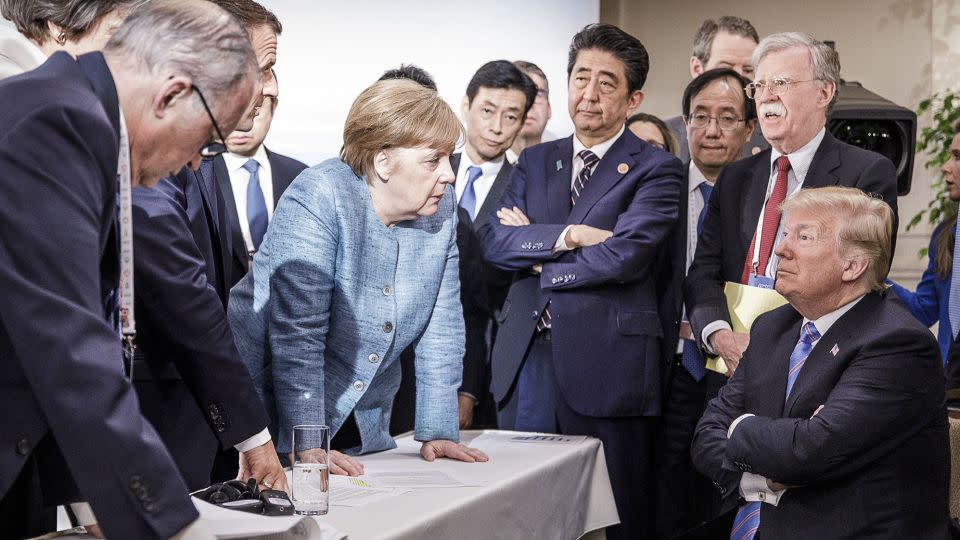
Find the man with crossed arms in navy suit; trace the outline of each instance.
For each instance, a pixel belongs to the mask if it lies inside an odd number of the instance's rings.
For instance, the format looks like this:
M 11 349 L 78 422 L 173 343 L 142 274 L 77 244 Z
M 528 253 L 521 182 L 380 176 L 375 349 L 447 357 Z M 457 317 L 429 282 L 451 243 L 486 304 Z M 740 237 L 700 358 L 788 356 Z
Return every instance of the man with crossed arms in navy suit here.
M 677 314 L 662 309 L 654 261 L 671 246 L 666 240 L 677 220 L 682 174 L 680 162 L 672 155 L 652 147 L 624 129 L 626 113 L 640 105 L 649 62 L 645 47 L 635 38 L 611 24 L 591 24 L 573 38 L 568 61 L 569 111 L 576 129 L 575 136 L 530 147 L 522 153 L 497 211 L 478 231 L 486 259 L 501 268 L 522 272 L 507 295 L 493 352 L 491 390 L 499 403 L 501 427 L 599 437 L 603 444 L 621 524 L 608 530 L 609 538 L 649 538 L 653 533 L 651 459 L 653 430 L 661 405 L 661 369 L 674 354 L 662 342 L 661 316 L 672 321 Z
M 736 507 L 741 494 L 747 501 L 739 506 L 730 536 L 732 540 L 795 538 L 880 538 L 947 539 L 949 463 L 943 375 L 937 341 L 884 286 L 892 248 L 893 213 L 889 205 L 854 188 L 828 187 L 798 191 L 783 204 L 783 236 L 775 251 L 780 260 L 775 287 L 790 303 L 761 316 L 752 324 L 750 343 L 733 377 L 709 405 L 697 427 L 692 450 L 695 465 L 724 492 L 726 508 Z

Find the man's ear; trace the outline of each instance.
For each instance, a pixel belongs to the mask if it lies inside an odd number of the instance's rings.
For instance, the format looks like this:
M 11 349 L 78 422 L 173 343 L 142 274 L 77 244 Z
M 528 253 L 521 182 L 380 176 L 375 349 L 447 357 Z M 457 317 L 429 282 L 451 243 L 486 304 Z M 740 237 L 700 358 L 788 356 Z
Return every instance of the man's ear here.
M 638 90 L 630 95 L 628 99 L 628 111 L 634 112 L 642 103 L 645 97 L 642 91 Z
M 461 119 L 466 119 L 469 111 L 470 102 L 469 97 L 465 95 L 462 99 L 461 104 Z
M 180 102 L 190 98 L 192 94 L 193 86 L 189 78 L 182 76 L 173 76 L 165 80 L 156 94 L 152 104 L 154 115 L 158 118 L 163 118 L 169 111 L 169 110 Z
M 374 171 L 381 181 L 385 182 L 388 181 L 391 171 L 391 157 L 387 150 L 380 150 L 374 157 L 373 163 Z
M 704 72 L 703 65 L 698 57 L 694 56 L 691 56 L 689 64 L 691 79 L 696 77 Z
M 843 282 L 854 282 L 859 280 L 869 267 L 869 259 L 864 256 L 857 256 L 847 259 L 844 263 L 842 278 Z
M 819 87 L 820 93 L 818 100 L 824 109 L 828 107 L 831 101 L 838 90 L 836 83 L 832 81 L 820 81 Z

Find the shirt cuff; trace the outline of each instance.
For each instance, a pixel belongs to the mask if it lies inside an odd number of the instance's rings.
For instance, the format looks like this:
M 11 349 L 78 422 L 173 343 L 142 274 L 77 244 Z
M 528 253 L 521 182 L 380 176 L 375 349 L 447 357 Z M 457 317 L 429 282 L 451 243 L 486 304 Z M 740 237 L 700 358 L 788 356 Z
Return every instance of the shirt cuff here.
M 570 248 L 566 243 L 565 238 L 568 232 L 573 225 L 567 225 L 563 230 L 557 239 L 554 245 L 553 250 L 554 254 L 562 252 L 570 251 L 574 248 Z
M 464 396 L 468 397 L 472 399 L 475 406 L 478 402 L 478 400 L 472 393 L 464 391 L 459 391 L 457 396 Z
M 243 453 L 265 444 L 271 440 L 271 437 L 268 428 L 264 428 L 261 432 L 235 445 L 234 447 L 238 452 Z
M 777 506 L 780 498 L 787 489 L 779 490 L 771 490 L 767 484 L 767 478 L 760 475 L 745 472 L 742 475 L 739 487 L 741 495 L 748 501 L 765 503 Z
M 718 320 L 710 323 L 705 326 L 701 334 L 701 341 L 709 354 L 714 355 L 718 354 L 712 349 L 707 338 L 716 331 L 724 329 L 732 331 L 732 326 L 727 322 L 722 320 Z
M 198 518 L 172 537 L 171 540 L 213 540 L 216 538 L 202 520 Z
M 741 421 L 748 417 L 755 416 L 755 415 L 751 413 L 747 413 L 742 415 L 734 420 L 730 425 L 728 429 L 727 436 L 728 440 L 731 437 L 735 429 Z
M 84 527 L 97 524 L 97 520 L 89 504 L 85 502 L 80 502 L 78 503 L 71 503 L 70 507 L 76 518 L 78 523 L 77 524 Z

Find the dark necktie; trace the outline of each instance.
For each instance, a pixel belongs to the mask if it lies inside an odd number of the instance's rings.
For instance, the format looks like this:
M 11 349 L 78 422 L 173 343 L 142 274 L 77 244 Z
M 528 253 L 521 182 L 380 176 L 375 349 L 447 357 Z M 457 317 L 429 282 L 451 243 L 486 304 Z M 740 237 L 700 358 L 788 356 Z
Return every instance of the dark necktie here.
M 796 379 L 811 351 L 815 342 L 821 337 L 813 322 L 806 323 L 802 328 L 800 338 L 791 355 L 790 359 L 786 390 L 786 397 L 789 397 Z M 741 506 L 735 518 L 730 538 L 732 540 L 752 540 L 760 524 L 760 517 L 761 501 L 750 501 Z
M 592 151 L 584 149 L 577 154 L 583 162 L 584 166 L 574 180 L 571 192 L 571 206 L 575 205 L 580 197 L 592 174 L 593 169 L 600 159 Z M 545 307 L 542 314 L 536 325 L 536 332 L 539 333 L 551 327 L 551 316 L 548 303 Z
M 477 166 L 469 166 L 467 169 L 467 178 L 465 187 L 459 202 L 459 206 L 465 209 L 470 216 L 471 220 L 475 221 L 476 203 L 476 196 L 474 184 L 477 179 L 482 175 L 482 169 Z
M 759 261 L 756 273 L 760 275 L 764 274 L 772 251 L 780 221 L 780 206 L 786 197 L 788 181 L 788 173 L 791 167 L 788 156 L 781 156 L 776 160 L 777 170 L 777 178 L 772 192 L 764 207 L 763 215 L 762 236 L 760 240 Z M 755 233 L 746 254 L 742 275 L 741 283 L 747 284 L 749 280 L 749 274 L 753 272 L 752 261 L 757 239 Z
M 247 199 L 246 204 L 246 210 L 250 233 L 253 245 L 254 251 L 258 250 L 268 227 L 268 215 L 264 196 L 260 185 L 258 172 L 259 168 L 258 162 L 253 159 L 249 159 L 242 167 L 250 173 L 246 194 Z
M 683 343 L 682 364 L 694 380 L 701 381 L 706 374 L 706 369 L 702 354 L 696 344 L 696 341 L 684 340 Z M 698 215 L 697 228 L 697 237 L 701 234 L 704 221 L 713 187 L 709 182 L 703 180 L 698 187 L 701 193 L 703 200 L 703 207 Z

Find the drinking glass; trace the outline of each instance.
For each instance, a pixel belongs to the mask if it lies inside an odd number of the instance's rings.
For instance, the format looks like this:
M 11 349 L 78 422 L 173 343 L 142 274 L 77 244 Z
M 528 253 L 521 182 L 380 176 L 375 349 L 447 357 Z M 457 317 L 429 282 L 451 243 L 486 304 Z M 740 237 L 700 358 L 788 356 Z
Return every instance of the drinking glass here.
M 299 425 L 293 427 L 293 465 L 291 491 L 295 512 L 301 515 L 324 515 L 328 513 L 329 503 L 329 466 L 330 436 L 329 427 L 324 425 Z

